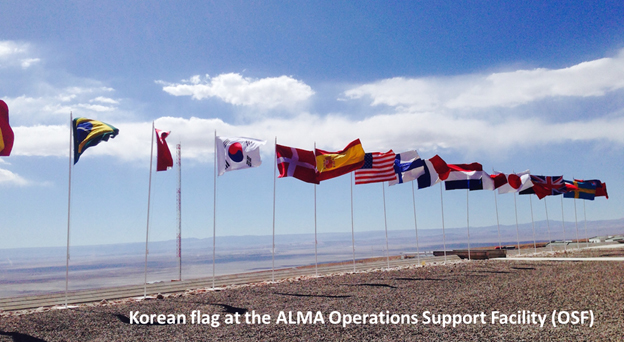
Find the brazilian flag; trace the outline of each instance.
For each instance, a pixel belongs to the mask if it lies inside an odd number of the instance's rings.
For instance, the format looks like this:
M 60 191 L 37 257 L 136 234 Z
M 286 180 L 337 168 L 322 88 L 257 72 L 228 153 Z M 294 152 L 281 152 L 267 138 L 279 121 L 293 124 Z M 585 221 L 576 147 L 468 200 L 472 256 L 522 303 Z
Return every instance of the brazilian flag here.
M 88 148 L 96 145 L 103 141 L 108 141 L 109 138 L 114 138 L 119 132 L 119 130 L 111 125 L 95 120 L 80 117 L 73 120 L 74 159 L 74 165 L 78 162 L 80 155 Z

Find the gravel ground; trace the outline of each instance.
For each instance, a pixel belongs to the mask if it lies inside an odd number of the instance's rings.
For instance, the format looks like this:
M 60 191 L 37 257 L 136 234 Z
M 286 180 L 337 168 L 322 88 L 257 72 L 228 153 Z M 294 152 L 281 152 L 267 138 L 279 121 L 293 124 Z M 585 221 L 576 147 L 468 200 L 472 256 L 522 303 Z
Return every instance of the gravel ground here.
M 195 290 L 144 301 L 129 300 L 65 309 L 39 309 L 34 311 L 3 313 L 0 317 L 0 341 L 312 341 L 487 341 L 621 341 L 624 330 L 624 269 L 621 262 L 491 261 L 465 262 L 312 278 L 304 277 L 280 282 L 231 287 L 217 291 Z M 185 315 L 186 324 L 134 324 L 137 311 L 143 314 Z M 517 315 L 523 311 L 529 314 L 533 312 L 545 316 L 545 324 L 491 322 L 496 311 L 501 315 Z M 593 327 L 590 321 L 552 325 L 553 309 L 562 321 L 575 311 L 589 311 L 593 318 Z M 203 318 L 219 325 L 214 327 L 209 323 L 191 324 L 191 313 L 199 309 Z M 268 324 L 245 322 L 245 314 L 267 315 Z M 453 323 L 443 326 L 441 315 L 455 315 L 464 321 L 453 327 Z M 305 323 L 295 324 L 298 312 L 311 313 Z M 241 323 L 226 324 L 225 318 L 239 314 Z M 358 318 L 366 322 L 343 324 L 348 317 L 355 322 Z M 483 312 L 484 323 L 478 315 L 475 323 L 468 320 Z M 294 322 L 289 324 L 289 311 Z

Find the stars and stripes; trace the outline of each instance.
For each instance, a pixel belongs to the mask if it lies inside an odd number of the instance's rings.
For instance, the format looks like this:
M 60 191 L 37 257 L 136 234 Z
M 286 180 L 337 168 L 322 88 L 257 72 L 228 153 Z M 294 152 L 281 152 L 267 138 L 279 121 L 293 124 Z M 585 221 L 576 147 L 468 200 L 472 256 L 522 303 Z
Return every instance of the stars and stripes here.
M 372 153 L 365 153 L 364 160 L 364 165 L 359 169 L 355 171 L 355 185 L 389 181 L 395 181 L 397 177 L 394 169 L 395 161 L 395 153 L 391 150 L 385 153 L 376 152 Z

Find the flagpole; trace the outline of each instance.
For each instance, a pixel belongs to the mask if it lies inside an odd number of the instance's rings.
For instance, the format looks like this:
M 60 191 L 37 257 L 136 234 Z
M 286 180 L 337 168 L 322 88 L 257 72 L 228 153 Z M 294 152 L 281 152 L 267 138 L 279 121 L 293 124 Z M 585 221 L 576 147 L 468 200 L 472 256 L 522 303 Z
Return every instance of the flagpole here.
M 576 234 L 577 240 L 577 249 L 580 249 L 579 236 L 578 227 L 577 216 L 576 199 L 575 197 L 574 199 L 574 203 L 575 221 Z M 563 198 L 563 195 L 562 196 Z
M 516 226 L 517 236 L 518 254 L 518 255 L 522 254 L 520 252 L 519 233 L 518 222 L 517 205 L 516 194 L 514 191 L 514 198 L 515 216 Z
M 586 247 L 589 247 L 589 236 L 587 230 L 586 209 L 585 211 L 585 201 L 583 201 L 584 221 L 584 225 L 586 237 L 587 238 Z
M 467 202 L 466 200 L 467 208 L 467 228 L 468 246 L 468 259 L 471 260 L 470 245 L 470 241 L 469 222 L 469 189 L 467 189 Z
M 69 157 L 68 180 L 68 205 L 67 228 L 67 236 L 66 259 L 66 273 L 65 296 L 65 307 L 68 308 L 68 277 L 69 261 L 70 253 L 69 255 L 70 241 L 70 229 L 71 207 L 71 196 L 72 174 L 72 148 L 73 126 L 73 115 L 70 110 L 70 119 L 69 142 Z
M 415 194 L 414 183 L 413 181 L 411 182 L 412 188 L 413 207 L 414 215 L 415 228 L 416 236 L 417 256 L 417 263 L 420 264 L 420 260 L 419 241 L 417 225 L 416 207 L 415 202 Z
M 150 210 L 151 191 L 152 175 L 153 154 L 154 136 L 155 131 L 154 130 L 154 122 L 152 123 L 151 138 L 151 150 L 150 157 L 149 180 L 148 193 L 147 214 L 146 233 L 145 256 L 144 279 L 144 298 L 146 298 L 147 271 L 148 250 L 149 232 Z
M 275 135 L 274 168 L 274 172 L 273 176 L 274 180 L 273 193 L 273 217 L 272 228 L 273 232 L 272 245 L 272 281 L 275 282 L 275 228 L 276 194 L 276 178 L 277 153 L 276 149 L 277 143 L 277 138 Z
M 384 216 L 385 232 L 386 252 L 388 269 L 390 269 L 389 258 L 388 236 L 387 223 L 386 206 L 385 193 L 385 189 L 384 182 L 381 182 L 382 188 L 383 199 L 384 207 Z
M 563 195 L 561 198 L 561 203 L 562 219 L 563 237 L 564 246 L 564 250 L 567 251 L 567 244 L 565 236 L 565 227 L 563 203 Z
M 499 245 L 502 249 L 502 244 L 500 230 L 499 215 L 497 201 L 497 195 L 496 190 L 494 190 L 495 204 L 496 213 L 497 225 Z
M 553 247 L 551 238 L 549 221 L 548 212 L 547 208 L 546 197 L 544 199 L 546 215 L 547 223 L 548 235 L 549 243 L 551 251 L 551 252 L 553 251 Z
M 315 259 L 315 274 L 318 278 L 318 267 L 317 246 L 317 195 L 317 184 L 314 184 L 314 227 L 315 233 L 314 237 Z M 316 142 L 314 142 L 314 151 L 316 155 Z
M 213 264 L 212 281 L 212 288 L 215 289 L 215 274 L 216 242 L 216 205 L 217 195 L 216 197 L 217 189 L 217 182 L 216 184 L 217 178 L 217 133 L 215 128 L 214 139 L 214 175 L 213 187 L 214 191 L 213 196 L 213 256 L 212 260 Z
M 177 219 L 178 223 L 177 240 L 179 275 L 179 281 L 183 280 L 182 279 L 182 255 L 181 257 L 182 252 L 181 233 L 181 222 L 182 218 L 181 207 L 181 143 L 178 143 L 176 149 L 177 155 L 178 173 L 178 177 L 177 202 Z
M 534 243 L 534 253 L 537 253 L 536 243 L 535 228 L 534 218 L 532 204 L 532 198 L 533 197 L 529 196 L 530 202 L 531 216 L 532 220 L 532 224 Z
M 352 236 L 352 244 L 353 264 L 353 271 L 356 272 L 355 252 L 354 237 L 354 228 L 353 199 L 353 172 L 351 172 L 350 188 L 351 202 L 351 216 Z
M 441 204 L 441 216 L 442 220 L 443 238 L 443 244 L 444 252 L 445 264 L 447 261 L 447 256 L 445 240 L 445 229 L 444 218 L 444 214 L 443 197 L 442 184 L 440 184 Z

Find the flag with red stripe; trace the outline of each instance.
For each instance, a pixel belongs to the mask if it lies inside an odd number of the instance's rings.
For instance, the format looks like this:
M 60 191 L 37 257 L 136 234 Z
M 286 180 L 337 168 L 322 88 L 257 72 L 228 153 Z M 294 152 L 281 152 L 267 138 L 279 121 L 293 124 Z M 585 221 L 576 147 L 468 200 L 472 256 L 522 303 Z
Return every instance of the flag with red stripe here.
M 398 178 L 394 169 L 395 153 L 391 150 L 385 153 L 376 152 L 372 153 L 365 153 L 364 164 L 360 169 L 355 170 L 355 184 L 364 184 L 388 181 L 394 181 Z

